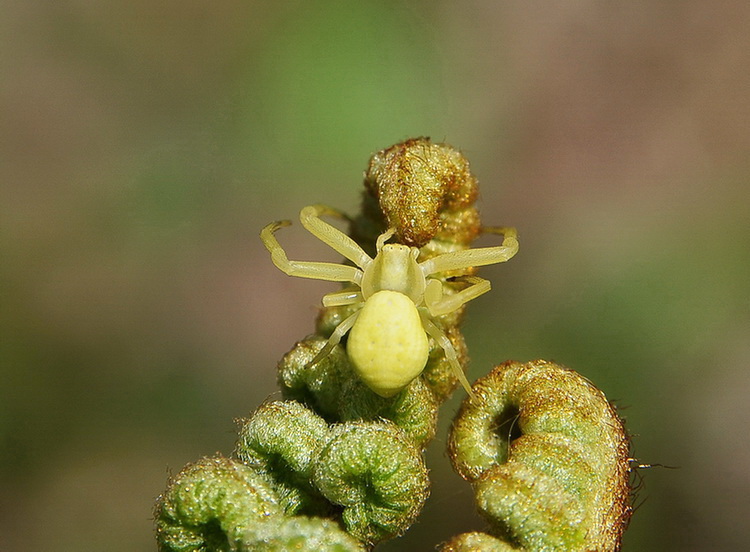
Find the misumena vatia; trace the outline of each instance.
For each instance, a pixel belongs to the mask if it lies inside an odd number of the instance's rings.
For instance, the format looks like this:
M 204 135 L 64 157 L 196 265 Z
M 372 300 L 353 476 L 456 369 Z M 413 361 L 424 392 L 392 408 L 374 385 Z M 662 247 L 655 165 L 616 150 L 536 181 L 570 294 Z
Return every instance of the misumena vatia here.
M 504 235 L 502 246 L 469 249 L 446 253 L 418 262 L 419 248 L 398 244 L 385 244 L 395 234 L 392 228 L 379 236 L 376 245 L 377 253 L 374 260 L 350 237 L 319 218 L 324 215 L 346 218 L 340 212 L 322 205 L 311 205 L 300 210 L 300 222 L 309 232 L 349 260 L 357 266 L 321 262 L 291 261 L 273 234 L 279 229 L 291 225 L 290 221 L 273 222 L 262 229 L 261 238 L 277 267 L 288 275 L 321 280 L 347 282 L 355 285 L 323 296 L 322 302 L 325 307 L 353 305 L 360 307 L 336 327 L 326 344 L 309 365 L 314 364 L 326 356 L 348 331 L 347 352 L 357 373 L 374 392 L 384 397 L 392 397 L 423 372 L 429 353 L 429 336 L 441 347 L 455 375 L 471 396 L 471 390 L 452 344 L 446 335 L 433 321 L 435 317 L 455 311 L 467 302 L 490 290 L 490 282 L 474 276 L 463 277 L 469 286 L 453 294 L 443 294 L 443 282 L 434 275 L 502 262 L 514 256 L 518 249 L 515 228 L 500 228 L 491 230 Z

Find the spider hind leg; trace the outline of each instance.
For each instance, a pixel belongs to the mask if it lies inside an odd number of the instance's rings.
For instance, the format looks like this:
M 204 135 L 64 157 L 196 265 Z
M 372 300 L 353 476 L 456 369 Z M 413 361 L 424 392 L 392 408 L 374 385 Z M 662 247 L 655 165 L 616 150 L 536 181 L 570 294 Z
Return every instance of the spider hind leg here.
M 426 314 L 421 312 L 423 326 L 427 334 L 443 349 L 445 356 L 449 363 L 455 376 L 464 388 L 471 399 L 475 397 L 470 384 L 460 364 L 456 351 L 451 342 L 445 333 L 426 316 Z
M 326 343 L 323 347 L 311 361 L 307 363 L 306 367 L 310 367 L 316 364 L 326 357 L 331 352 L 335 346 L 339 344 L 344 335 L 349 331 L 354 324 L 361 311 L 358 310 L 346 318 L 336 327 Z

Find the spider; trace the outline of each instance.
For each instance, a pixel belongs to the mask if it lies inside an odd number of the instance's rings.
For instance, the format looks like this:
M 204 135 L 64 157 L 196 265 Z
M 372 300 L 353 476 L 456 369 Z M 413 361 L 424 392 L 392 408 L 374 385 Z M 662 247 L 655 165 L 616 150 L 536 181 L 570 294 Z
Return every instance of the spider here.
M 455 293 L 444 295 L 443 282 L 436 274 L 507 261 L 519 250 L 515 228 L 484 229 L 504 236 L 501 246 L 469 249 L 446 253 L 418 262 L 419 248 L 387 242 L 396 232 L 390 228 L 376 239 L 376 258 L 370 257 L 353 239 L 321 219 L 323 215 L 347 219 L 343 213 L 324 205 L 312 205 L 301 209 L 300 220 L 304 228 L 357 266 L 323 262 L 291 261 L 273 234 L 281 228 L 291 225 L 291 221 L 273 222 L 262 229 L 261 238 L 275 265 L 287 275 L 320 280 L 347 282 L 354 285 L 325 295 L 321 301 L 325 307 L 353 305 L 358 309 L 335 328 L 327 343 L 308 365 L 314 365 L 328 354 L 348 332 L 347 352 L 356 372 L 369 388 L 382 397 L 392 397 L 422 373 L 428 358 L 430 337 L 442 348 L 455 375 L 469 394 L 473 395 L 452 343 L 434 321 L 435 317 L 455 311 L 467 302 L 490 290 L 490 281 L 472 276 L 461 277 L 469 286 Z

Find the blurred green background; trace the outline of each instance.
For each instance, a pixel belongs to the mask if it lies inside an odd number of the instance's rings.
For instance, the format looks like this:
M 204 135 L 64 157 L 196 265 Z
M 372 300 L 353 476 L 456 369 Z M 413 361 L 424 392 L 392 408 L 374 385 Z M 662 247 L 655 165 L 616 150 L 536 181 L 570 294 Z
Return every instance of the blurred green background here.
M 548 358 L 570 366 L 595 382 L 623 410 L 638 460 L 680 468 L 641 470 L 636 513 L 626 537 L 624 551 L 741 550 L 750 544 L 750 215 L 750 3 L 740 1 L 603 3 L 255 1 L 4 2 L 0 31 L 0 550 L 154 551 L 151 506 L 171 474 L 191 460 L 234 448 L 235 418 L 247 415 L 275 390 L 275 362 L 311 329 L 319 299 L 332 285 L 285 277 L 273 267 L 257 236 L 269 220 L 295 217 L 301 207 L 317 201 L 355 212 L 359 205 L 362 173 L 372 152 L 409 137 L 427 135 L 461 148 L 481 182 L 480 206 L 486 223 L 518 226 L 522 250 L 511 262 L 483 270 L 494 291 L 471 306 L 465 328 L 474 379 L 502 360 Z M 473 510 L 471 490 L 447 466 L 444 428 L 428 453 L 436 484 L 423 516 L 402 541 L 382 546 L 383 550 L 428 550 L 457 532 L 483 527 Z M 283 236 L 291 258 L 336 260 L 336 255 L 295 226 Z M 443 428 L 456 410 L 460 393 L 443 410 Z

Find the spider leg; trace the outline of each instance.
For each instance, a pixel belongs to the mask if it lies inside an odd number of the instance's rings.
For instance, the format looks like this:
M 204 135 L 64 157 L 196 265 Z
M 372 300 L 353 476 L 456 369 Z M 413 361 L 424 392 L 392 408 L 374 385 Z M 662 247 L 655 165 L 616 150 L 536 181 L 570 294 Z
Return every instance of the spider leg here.
M 443 331 L 428 318 L 422 310 L 420 313 L 422 319 L 423 327 L 428 335 L 442 348 L 447 359 L 455 375 L 472 400 L 475 396 L 458 360 L 456 351 L 449 339 Z
M 349 219 L 343 213 L 330 207 L 322 205 L 312 205 L 303 208 L 300 213 L 300 220 L 303 226 L 312 234 L 359 267 L 363 269 L 373 261 L 355 241 L 341 231 L 320 219 L 322 215 L 333 216 L 347 220 Z
M 469 301 L 489 291 L 491 287 L 490 281 L 478 277 L 471 276 L 462 278 L 471 285 L 470 286 L 452 295 L 442 295 L 442 285 L 439 280 L 431 279 L 428 284 L 429 293 L 426 289 L 424 297 L 426 306 L 432 316 L 437 316 L 453 312 Z M 440 287 L 440 294 L 431 291 L 438 288 L 431 282 L 436 282 Z
M 392 237 L 395 233 L 395 228 L 390 228 L 384 232 L 384 233 L 380 234 L 376 241 L 376 251 L 379 252 L 381 251 L 386 241 Z
M 519 247 L 515 228 L 505 227 L 489 227 L 482 230 L 488 233 L 502 234 L 504 238 L 501 246 L 468 249 L 442 254 L 419 263 L 426 277 L 436 273 L 487 265 L 507 261 L 517 253 Z
M 322 303 L 324 307 L 330 307 L 345 306 L 365 301 L 364 300 L 362 293 L 359 288 L 350 287 L 336 292 L 329 293 L 323 296 Z
M 282 247 L 274 235 L 277 230 L 290 225 L 291 221 L 278 221 L 270 224 L 263 228 L 260 235 L 261 239 L 271 255 L 273 263 L 282 271 L 288 275 L 306 278 L 333 281 L 351 282 L 357 284 L 361 283 L 362 271 L 356 267 L 332 263 L 301 261 L 290 261 Z
M 328 355 L 332 350 L 340 341 L 343 337 L 353 326 L 361 311 L 359 310 L 345 319 L 336 327 L 325 345 L 309 363 L 307 363 L 306 368 L 316 364 Z

